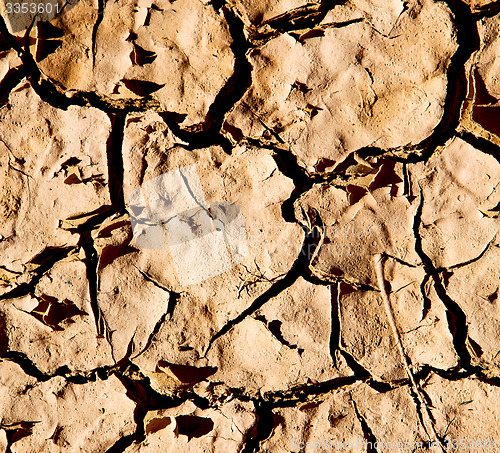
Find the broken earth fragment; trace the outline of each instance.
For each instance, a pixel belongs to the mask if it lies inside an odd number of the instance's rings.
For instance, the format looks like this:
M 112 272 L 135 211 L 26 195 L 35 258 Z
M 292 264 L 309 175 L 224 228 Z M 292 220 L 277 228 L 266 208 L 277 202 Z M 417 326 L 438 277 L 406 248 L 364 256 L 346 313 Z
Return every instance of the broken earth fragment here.
M 154 390 L 161 394 L 170 395 L 189 388 L 195 384 L 206 379 L 218 370 L 214 367 L 197 367 L 186 365 L 170 364 L 164 361 L 159 361 L 155 372 L 145 372 L 145 374 L 150 380 L 151 385 Z

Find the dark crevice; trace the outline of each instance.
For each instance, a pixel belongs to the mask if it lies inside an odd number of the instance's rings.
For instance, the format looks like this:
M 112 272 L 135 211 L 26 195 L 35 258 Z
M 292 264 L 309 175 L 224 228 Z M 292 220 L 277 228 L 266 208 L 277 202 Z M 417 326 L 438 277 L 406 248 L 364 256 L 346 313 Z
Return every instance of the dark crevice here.
M 263 323 L 276 340 L 277 340 L 283 345 L 291 349 L 296 349 L 299 347 L 295 344 L 292 344 L 285 339 L 281 331 L 282 322 L 278 320 L 274 320 L 269 322 L 264 315 L 255 315 L 255 319 Z M 301 354 L 302 349 L 299 348 L 299 354 Z
M 161 110 L 159 102 L 153 98 L 148 96 L 140 99 L 116 99 L 93 92 L 76 91 L 68 95 L 59 85 L 42 74 L 29 50 L 29 34 L 31 27 L 26 31 L 26 44 L 23 49 L 14 37 L 9 32 L 5 23 L 4 19 L 0 16 L 0 33 L 5 40 L 18 54 L 23 63 L 23 66 L 27 73 L 27 77 L 36 93 L 42 100 L 55 108 L 66 110 L 71 106 L 90 107 L 94 107 L 108 113 L 114 113 L 152 110 L 156 111 Z
M 462 0 L 443 0 L 443 3 L 447 5 L 454 17 L 458 49 L 451 59 L 447 74 L 448 81 L 447 85 L 445 101 L 443 107 L 444 111 L 442 119 L 434 129 L 430 137 L 413 149 L 424 149 L 423 157 L 429 156 L 433 153 L 437 146 L 443 145 L 454 135 L 454 131 L 458 125 L 460 114 L 460 109 L 467 92 L 467 82 L 465 68 L 466 63 L 475 51 L 479 49 L 480 41 L 477 26 L 470 9 Z
M 19 365 L 26 375 L 36 378 L 35 379 L 40 382 L 46 382 L 54 376 L 46 374 L 39 370 L 32 360 L 27 357 L 25 353 L 14 351 L 8 351 L 0 356 L 0 359 L 10 361 L 15 363 Z
M 169 315 L 168 311 L 164 313 L 156 323 L 148 338 L 145 345 L 142 349 L 142 350 L 132 357 L 132 359 L 136 358 L 141 355 L 149 349 L 164 323 Z
M 495 158 L 500 163 L 500 150 L 499 146 L 484 138 L 476 136 L 469 132 L 465 131 L 461 131 L 457 136 L 478 150 Z
M 108 327 L 98 303 L 98 274 L 97 274 L 99 258 L 98 254 L 94 246 L 94 241 L 92 237 L 92 233 L 90 230 L 81 232 L 80 246 L 85 252 L 86 273 L 89 286 L 90 303 L 93 313 L 98 337 L 105 337 L 112 346 Z
M 166 312 L 170 319 L 172 317 L 176 306 L 181 297 L 181 293 L 180 293 L 168 288 L 160 283 L 150 275 L 146 272 L 143 271 L 136 266 L 134 266 L 141 274 L 146 280 L 150 282 L 155 286 L 164 291 L 168 293 L 169 297 L 169 300 Z
M 489 385 L 495 386 L 496 387 L 500 387 L 500 376 L 491 376 L 484 370 L 478 370 L 475 375 L 477 379 Z
M 341 298 L 340 283 L 336 284 L 332 284 L 330 287 L 331 297 L 331 328 L 329 344 L 329 350 L 332 361 L 335 368 L 337 363 L 336 353 L 341 346 L 340 342 L 341 334 L 341 319 L 340 302 Z
M 357 379 L 367 383 L 373 389 L 380 393 L 384 393 L 392 390 L 395 388 L 405 385 L 409 385 L 409 379 L 403 379 L 393 382 L 385 382 L 375 379 L 369 371 L 365 368 L 349 353 L 343 348 L 339 347 L 338 351 L 354 374 Z
M 106 453 L 124 453 L 134 442 L 136 438 L 136 434 L 134 431 L 134 433 L 121 437 L 107 450 L 106 449 Z
M 211 0 L 211 2 L 210 2 L 216 12 L 219 12 L 222 8 L 222 7 L 226 5 L 226 4 L 225 0 Z
M 135 330 L 129 341 L 124 355 L 117 363 L 117 365 L 129 364 L 131 356 L 134 351 L 135 345 L 135 336 L 136 332 Z
M 22 352 L 14 351 L 8 351 L 0 356 L 0 359 L 9 361 L 15 363 L 21 367 L 25 374 L 34 378 L 39 382 L 45 382 L 55 377 L 62 377 L 69 382 L 76 384 L 85 384 L 91 382 L 95 382 L 98 378 L 104 380 L 117 371 L 117 368 L 113 366 L 104 366 L 88 371 L 72 371 L 65 365 L 60 367 L 51 374 L 42 372 L 28 356 Z
M 317 383 L 312 383 L 305 385 L 297 385 L 287 390 L 266 392 L 263 396 L 263 400 L 275 408 L 295 407 L 299 405 L 307 402 L 316 397 L 329 394 L 336 390 L 349 387 L 358 382 L 363 382 L 367 379 L 359 376 L 345 376 Z
M 150 110 L 160 112 L 170 129 L 182 140 L 188 143 L 186 148 L 191 149 L 205 147 L 215 144 L 219 144 L 230 154 L 233 145 L 221 133 L 222 125 L 226 114 L 243 95 L 251 84 L 251 72 L 252 68 L 246 57 L 246 52 L 249 47 L 243 32 L 243 23 L 232 11 L 224 6 L 222 9 L 228 25 L 233 40 L 231 48 L 235 57 L 234 70 L 232 74 L 218 94 L 209 109 L 206 118 L 202 123 L 185 128 L 181 128 L 177 123 L 180 115 L 163 111 L 159 102 L 150 96 L 146 96 L 139 99 L 117 99 L 92 92 L 75 91 L 68 95 L 54 82 L 42 74 L 29 50 L 29 44 L 23 49 L 9 32 L 3 19 L 0 17 L 0 32 L 8 45 L 15 49 L 22 61 L 32 87 L 42 100 L 56 108 L 65 110 L 70 106 L 93 107 L 107 113 L 126 113 L 136 111 L 145 111 Z M 95 34 L 100 21 L 99 16 L 92 33 Z M 93 36 L 93 45 L 95 48 L 95 36 Z
M 110 205 L 104 205 L 92 211 L 71 216 L 64 221 L 61 220 L 58 227 L 81 235 L 84 232 L 93 230 L 110 217 L 117 213 L 114 207 Z M 83 221 L 84 217 L 88 220 Z M 73 225 L 70 223 L 72 222 L 76 223 Z
M 342 283 L 351 287 L 356 290 L 365 291 L 372 291 L 379 292 L 379 290 L 369 285 L 352 280 L 345 276 L 336 276 L 332 275 L 328 276 L 320 276 L 315 275 L 308 269 L 305 275 L 302 276 L 305 280 L 312 284 L 326 286 L 335 285 L 339 283 Z
M 447 86 L 442 118 L 429 137 L 416 144 L 411 144 L 395 148 L 383 149 L 370 146 L 357 151 L 361 157 L 377 156 L 383 154 L 390 155 L 397 161 L 413 163 L 427 160 L 435 151 L 438 147 L 443 145 L 454 136 L 460 119 L 461 107 L 467 94 L 467 81 L 465 65 L 475 51 L 479 50 L 480 42 L 476 19 L 470 8 L 462 0 L 440 0 L 450 8 L 454 18 L 458 49 L 451 58 L 447 73 Z
M 37 94 L 52 106 L 65 110 L 70 106 L 95 107 L 110 114 L 112 128 L 107 147 L 109 190 L 113 206 L 76 228 L 81 237 L 79 245 L 84 250 L 91 303 L 98 335 L 106 337 L 110 343 L 110 333 L 98 304 L 98 256 L 91 233 L 92 228 L 114 213 L 125 213 L 122 144 L 127 112 L 133 111 L 160 110 L 159 102 L 150 97 L 135 100 L 117 100 L 91 92 L 77 92 L 69 95 L 41 73 L 27 46 L 23 50 L 0 19 L 0 32 L 9 45 L 16 50 L 23 62 L 23 66 L 11 70 L 0 84 L 0 106 L 5 104 L 12 89 L 27 77 Z M 213 0 L 213 9 L 224 14 L 233 39 L 231 47 L 235 57 L 234 71 L 215 99 L 202 123 L 184 129 L 178 125 L 179 115 L 161 113 L 169 128 L 192 149 L 218 144 L 228 151 L 233 147 L 221 132 L 225 117 L 230 110 L 243 96 L 251 84 L 252 67 L 246 56 L 248 50 L 260 40 L 267 40 L 280 34 L 318 25 L 329 10 L 344 1 L 327 1 L 294 9 L 265 23 L 272 30 L 263 33 L 256 31 L 251 35 L 251 44 L 245 39 L 243 22 L 220 0 Z M 242 401 L 251 401 L 255 404 L 256 424 L 246 435 L 243 453 L 260 451 L 261 443 L 273 435 L 275 424 L 274 408 L 299 406 L 311 399 L 362 381 L 378 392 L 394 390 L 395 385 L 410 385 L 408 380 L 393 384 L 378 381 L 348 353 L 341 348 L 340 297 L 340 282 L 331 285 L 331 316 L 330 353 L 335 365 L 337 354 L 341 355 L 355 375 L 329 381 L 298 386 L 277 392 L 268 392 L 256 398 L 245 395 L 241 389 L 231 389 L 232 395 Z M 418 144 L 391 150 L 369 147 L 356 151 L 363 157 L 394 153 L 396 161 L 413 162 L 425 160 L 440 146 L 454 136 L 466 90 L 465 63 L 480 45 L 476 21 L 482 17 L 490 17 L 500 12 L 500 1 L 473 11 L 459 0 L 442 0 L 454 14 L 457 31 L 458 50 L 452 58 L 447 72 L 448 84 L 443 117 L 430 136 Z M 165 396 L 153 390 L 149 382 L 129 360 L 133 344 L 132 337 L 126 355 L 118 364 L 85 372 L 71 372 L 65 365 L 52 374 L 43 373 L 24 353 L 12 351 L 3 353 L 0 358 L 17 363 L 25 373 L 41 383 L 60 375 L 73 384 L 83 384 L 116 375 L 125 387 L 129 398 L 136 403 L 134 418 L 138 427 L 134 433 L 119 439 L 107 452 L 123 452 L 134 443 L 142 442 L 145 438 L 144 418 L 148 410 L 176 407 L 187 401 L 192 401 L 200 408 L 214 407 L 207 400 L 190 391 L 183 391 L 178 395 Z M 467 320 L 459 305 L 448 296 L 440 275 L 447 269 L 436 267 L 423 250 L 420 228 L 422 220 L 423 191 L 414 221 L 415 250 L 422 260 L 426 275 L 421 287 L 424 302 L 423 318 L 430 307 L 430 301 L 425 292 L 425 284 L 432 279 L 436 293 L 445 306 L 454 346 L 460 358 L 458 367 L 443 371 L 425 365 L 415 375 L 417 382 L 434 373 L 445 379 L 458 380 L 473 376 L 490 385 L 500 386 L 500 377 L 490 377 L 481 367 L 473 367 L 467 347 Z M 300 277 L 316 284 L 329 285 L 308 273 L 309 259 L 319 242 L 319 227 L 307 231 L 300 254 L 285 277 L 277 281 L 236 318 L 228 323 L 210 340 L 206 354 L 215 341 L 295 282 Z M 282 206 L 283 218 L 288 222 L 299 223 L 295 217 L 294 202 L 315 184 L 329 181 L 342 176 L 338 171 L 329 175 L 309 174 L 292 152 L 280 147 L 246 139 L 250 145 L 272 149 L 278 169 L 293 181 L 295 187 L 290 197 Z M 75 248 L 50 248 L 52 255 L 33 272 L 32 280 L 1 296 L 0 300 L 24 296 L 33 292 L 40 279 L 54 264 L 68 256 Z M 145 279 L 169 293 L 170 298 L 167 310 L 156 324 L 141 354 L 149 347 L 168 316 L 172 315 L 180 294 L 166 288 L 139 269 Z M 488 141 L 462 131 L 459 136 L 477 148 L 500 160 L 499 148 Z M 376 438 L 355 403 L 351 400 L 365 437 L 368 452 L 375 452 Z M 101 20 L 106 0 L 98 0 L 98 15 L 92 33 L 92 59 L 95 66 L 97 31 Z M 293 348 L 283 338 L 277 323 L 270 331 L 283 343 Z M 419 400 L 413 395 L 421 419 Z M 411 154 L 404 158 L 398 157 L 401 151 Z
M 468 6 L 459 0 L 441 0 L 450 8 L 455 20 L 458 49 L 451 58 L 447 73 L 447 87 L 442 118 L 429 137 L 416 144 L 411 144 L 394 148 L 384 149 L 372 146 L 365 147 L 355 151 L 363 158 L 385 155 L 392 156 L 396 161 L 407 162 L 414 162 L 425 161 L 435 152 L 436 148 L 445 144 L 454 134 L 459 123 L 461 107 L 467 93 L 467 81 L 465 71 L 465 65 L 475 51 L 479 49 L 480 43 L 476 20 L 480 17 L 474 15 Z M 271 31 L 267 30 L 264 34 L 260 35 L 255 31 L 251 39 L 264 40 L 263 42 L 282 33 L 301 28 L 310 28 L 321 15 L 317 5 L 307 5 L 288 12 L 266 22 L 267 28 L 271 27 Z M 495 8 L 484 10 L 483 15 L 494 15 Z M 336 3 L 330 2 L 330 9 Z M 305 21 L 303 27 L 301 21 Z
M 319 3 L 311 3 L 295 8 L 264 22 L 257 27 L 253 27 L 249 29 L 249 39 L 254 47 L 261 46 L 270 40 L 282 34 L 300 30 L 304 30 L 313 28 L 319 24 L 330 10 L 337 6 L 345 4 L 347 0 L 324 0 Z M 360 22 L 363 19 L 355 19 L 344 23 L 338 26 L 346 26 L 352 23 Z
M 156 399 L 161 400 L 161 404 L 151 402 L 151 407 L 147 406 L 148 410 L 175 407 L 172 403 L 176 401 L 180 404 L 187 400 L 192 400 L 199 407 L 205 409 L 213 406 L 205 399 L 184 388 L 178 395 L 173 394 L 169 396 L 159 394 L 151 388 L 148 378 L 142 375 L 139 368 L 126 359 L 115 365 L 99 367 L 88 371 L 72 371 L 66 366 L 62 366 L 51 374 L 44 373 L 23 352 L 10 351 L 0 356 L 0 359 L 10 361 L 19 365 L 27 375 L 34 377 L 40 382 L 45 382 L 55 377 L 59 376 L 74 384 L 82 385 L 99 380 L 105 380 L 114 375 L 127 382 L 127 388 L 135 389 L 136 394 L 146 395 L 145 401 Z M 244 389 L 232 388 L 228 389 L 230 396 L 226 395 L 222 402 L 228 399 L 236 398 L 242 401 L 262 401 L 274 408 L 295 407 L 309 401 L 311 397 L 327 395 L 333 391 L 343 388 L 347 388 L 358 382 L 364 382 L 374 389 L 381 393 L 393 390 L 402 386 L 411 386 L 408 379 L 397 381 L 391 384 L 374 380 L 365 369 L 358 365 L 355 369 L 356 375 L 336 378 L 326 381 L 292 386 L 288 389 L 277 391 L 268 391 L 258 398 L 254 398 L 245 394 Z M 466 370 L 444 370 L 425 365 L 415 373 L 415 380 L 420 381 L 428 379 L 431 374 L 435 374 L 448 381 L 456 381 L 471 377 L 480 377 L 482 370 L 480 366 Z M 342 355 L 350 362 L 354 361 L 342 350 Z
M 110 376 L 118 373 L 118 369 L 117 366 L 103 366 L 98 368 L 91 370 L 87 372 L 72 372 L 68 371 L 64 376 L 67 381 L 71 383 L 81 385 L 86 384 L 91 382 L 95 382 L 99 379 L 104 380 L 108 379 Z
M 476 377 L 482 370 L 480 366 L 471 367 L 467 369 L 458 369 L 454 368 L 446 370 L 441 369 L 433 367 L 429 365 L 425 365 L 415 374 L 415 378 L 417 381 L 422 381 L 427 379 L 432 373 L 437 375 L 443 379 L 450 381 L 455 381 L 462 380 L 468 378 L 472 376 Z
M 441 267 L 435 269 L 439 273 L 451 272 L 452 270 L 464 267 L 474 263 L 481 259 L 490 249 L 493 245 L 497 237 L 496 233 L 495 236 L 490 240 L 486 246 L 481 252 L 480 254 L 475 257 L 463 262 L 458 263 L 447 267 Z
M 11 448 L 14 443 L 23 438 L 32 435 L 32 429 L 36 423 L 41 422 L 37 420 L 38 421 L 24 421 L 16 423 L 8 424 L 0 423 L 0 427 L 5 433 L 7 444 L 5 447 L 5 453 L 13 453 Z M 15 450 L 18 451 L 18 449 Z
M 97 37 L 98 29 L 103 19 L 106 0 L 97 0 L 98 6 L 97 13 L 97 17 L 92 30 L 92 65 L 95 69 L 96 58 L 97 46 Z
M 188 192 L 190 196 L 197 205 L 206 213 L 209 218 L 213 219 L 213 217 L 211 213 L 209 208 L 208 208 L 198 200 L 195 194 L 194 194 L 188 179 L 183 173 L 181 168 L 178 169 L 179 173 Z
M 292 223 L 298 223 L 294 211 L 294 204 L 299 197 L 313 187 L 315 183 L 324 181 L 325 180 L 314 175 L 310 175 L 308 171 L 303 166 L 299 164 L 297 157 L 289 150 L 275 143 L 263 141 L 251 138 L 246 138 L 240 143 L 260 149 L 261 148 L 270 149 L 273 153 L 273 157 L 280 172 L 286 177 L 291 179 L 295 186 L 289 198 L 282 203 L 282 215 L 285 221 Z
M 267 402 L 260 399 L 254 402 L 255 414 L 257 419 L 253 429 L 249 430 L 246 436 L 245 443 L 242 453 L 256 453 L 260 451 L 260 444 L 265 440 L 271 437 L 274 429 L 274 416 L 272 406 Z
M 468 335 L 468 327 L 466 317 L 460 306 L 447 295 L 446 290 L 441 280 L 438 272 L 431 259 L 423 250 L 422 239 L 420 235 L 420 227 L 422 223 L 422 216 L 424 201 L 423 190 L 420 187 L 420 199 L 418 207 L 414 217 L 413 230 L 415 241 L 415 250 L 423 263 L 425 272 L 432 278 L 434 288 L 438 297 L 445 306 L 448 326 L 453 339 L 453 345 L 459 357 L 458 364 L 458 368 L 467 368 L 471 366 L 471 357 L 466 346 Z
M 292 180 L 295 186 L 289 198 L 282 203 L 282 215 L 285 221 L 295 223 L 297 223 L 297 219 L 295 218 L 294 205 L 297 200 L 314 185 L 314 181 L 309 176 L 305 169 L 299 165 L 296 157 L 291 153 L 278 148 L 274 150 L 273 157 L 280 172 Z
M 458 304 L 447 295 L 446 290 L 442 282 L 438 276 L 433 276 L 434 288 L 440 300 L 442 301 L 446 308 L 447 320 L 451 334 L 452 334 L 454 347 L 459 357 L 458 363 L 457 367 L 468 369 L 471 365 L 471 358 L 466 345 L 468 337 L 468 325 L 465 313 L 463 311 Z
M 500 13 L 500 1 L 495 1 L 483 6 L 479 6 L 474 9 L 473 16 L 477 21 L 483 18 L 490 18 L 495 16 Z
M 127 363 L 121 373 L 115 374 L 124 386 L 128 397 L 137 404 L 134 414 L 134 418 L 137 426 L 137 428 L 132 440 L 138 443 L 143 441 L 146 437 L 144 422 L 144 417 L 148 411 L 155 410 L 166 409 L 179 406 L 186 401 L 191 401 L 202 410 L 211 407 L 209 402 L 204 398 L 197 395 L 191 391 L 178 395 L 166 395 L 160 394 L 152 389 L 148 378 L 142 376 L 138 367 L 132 364 Z
M 242 22 L 231 10 L 224 6 L 222 9 L 233 40 L 231 48 L 235 57 L 234 71 L 216 97 L 209 109 L 206 118 L 202 123 L 185 128 L 181 128 L 178 123 L 180 115 L 163 111 L 159 102 L 150 96 L 146 96 L 139 99 L 117 99 L 91 92 L 76 91 L 68 95 L 54 82 L 43 75 L 29 51 L 29 45 L 22 49 L 15 38 L 9 33 L 4 21 L 0 17 L 0 32 L 9 45 L 19 54 L 32 86 L 41 99 L 56 108 L 65 110 L 70 106 L 94 107 L 107 113 L 123 113 L 152 110 L 159 112 L 173 133 L 188 144 L 187 149 L 201 148 L 216 144 L 222 145 L 228 153 L 232 148 L 231 143 L 221 133 L 222 125 L 226 114 L 243 95 L 251 84 L 251 65 L 246 58 L 246 51 L 250 49 L 243 32 L 244 27 Z M 95 34 L 99 21 L 99 17 L 94 28 Z M 92 43 L 95 47 L 95 35 Z
M 373 378 L 369 378 L 366 382 L 371 388 L 379 393 L 386 393 L 403 386 L 410 386 L 411 384 L 410 379 L 402 379 L 391 382 L 385 382 L 376 380 Z
M 381 253 L 382 258 L 384 259 L 389 258 L 394 261 L 403 266 L 409 267 L 412 268 L 417 268 L 422 266 L 422 264 L 421 263 L 413 264 L 406 261 L 396 256 L 383 252 L 385 253 Z M 389 293 L 393 292 L 390 289 L 389 288 Z
M 119 214 L 124 214 L 126 211 L 123 189 L 123 181 L 124 173 L 122 149 L 127 113 L 109 114 L 111 125 L 111 132 L 108 139 L 106 148 L 108 173 L 108 184 L 111 203 Z
M 428 438 L 430 437 L 425 421 L 425 416 L 423 411 L 425 411 L 433 428 L 435 425 L 435 420 L 430 410 L 428 410 L 428 407 L 432 407 L 432 402 L 428 396 L 426 392 L 424 392 L 416 380 L 419 389 L 416 389 L 411 384 L 409 387 L 409 391 L 415 406 L 416 411 L 419 422 L 424 431 Z M 437 440 L 442 443 L 442 440 L 438 436 Z M 421 398 L 419 396 L 416 391 L 420 392 Z M 425 403 L 427 407 L 423 406 Z
M 244 451 L 253 452 L 259 451 L 261 442 L 271 437 L 276 425 L 276 417 L 272 410 L 278 408 L 299 407 L 312 401 L 320 401 L 339 389 L 348 389 L 357 383 L 364 382 L 378 392 L 384 393 L 402 386 L 410 386 L 410 382 L 406 380 L 393 384 L 374 381 L 366 371 L 356 373 L 357 375 L 337 378 L 327 381 L 293 386 L 289 389 L 278 391 L 269 391 L 258 397 L 253 397 L 245 394 L 243 389 L 229 388 L 228 393 L 223 399 L 211 402 L 189 390 L 183 389 L 178 394 L 164 395 L 153 390 L 147 377 L 142 374 L 137 366 L 132 364 L 126 358 L 122 363 L 112 366 L 106 366 L 85 372 L 72 372 L 66 367 L 61 367 L 50 375 L 40 371 L 33 362 L 22 353 L 10 352 L 1 356 L 0 359 L 12 361 L 20 365 L 25 373 L 35 378 L 41 383 L 59 375 L 74 384 L 84 384 L 98 380 L 105 380 L 114 375 L 122 382 L 130 399 L 136 403 L 134 418 L 136 422 L 136 432 L 121 438 L 107 451 L 121 452 L 134 443 L 140 443 L 146 438 L 144 418 L 148 411 L 177 407 L 187 401 L 191 401 L 200 409 L 216 408 L 220 405 L 235 398 L 243 402 L 254 402 L 257 418 L 256 424 L 246 434 Z M 418 381 L 427 379 L 432 372 L 447 380 L 459 380 L 473 376 L 490 385 L 500 386 L 500 379 L 482 376 L 480 368 L 473 370 L 441 370 L 425 366 L 414 375 Z M 376 442 L 372 432 L 359 412 L 356 414 L 362 426 L 368 448 Z M 25 391 L 34 387 L 30 384 Z M 348 356 L 342 351 L 344 358 Z
M 426 317 L 431 308 L 432 303 L 430 298 L 428 297 L 427 290 L 427 286 L 430 280 L 430 275 L 426 273 L 420 285 L 420 292 L 423 300 L 421 321 L 423 321 Z
M 350 399 L 352 404 L 356 415 L 360 423 L 363 433 L 367 449 L 367 453 L 377 453 L 375 446 L 377 444 L 377 440 L 371 429 L 367 423 L 365 418 L 361 415 L 354 400 Z
M 339 353 L 340 353 L 346 362 L 349 368 L 353 371 L 355 376 L 356 376 L 360 379 L 366 380 L 372 378 L 371 373 L 367 370 L 354 359 L 354 357 L 342 348 L 338 348 Z
M 6 320 L 6 316 L 5 316 L 4 312 L 0 311 L 0 356 L 1 356 L 6 353 L 9 349 L 9 340 Z

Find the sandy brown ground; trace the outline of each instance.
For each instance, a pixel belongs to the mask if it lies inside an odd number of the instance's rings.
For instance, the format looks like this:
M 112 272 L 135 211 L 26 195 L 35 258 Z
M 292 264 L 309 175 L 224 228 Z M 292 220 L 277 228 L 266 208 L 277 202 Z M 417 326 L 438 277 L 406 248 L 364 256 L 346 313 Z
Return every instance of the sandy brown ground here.
M 133 0 L 79 0 L 52 17 L 10 12 L 14 4 L 1 4 L 0 43 L 0 452 L 271 452 L 500 451 L 500 219 L 500 1 L 421 0 Z

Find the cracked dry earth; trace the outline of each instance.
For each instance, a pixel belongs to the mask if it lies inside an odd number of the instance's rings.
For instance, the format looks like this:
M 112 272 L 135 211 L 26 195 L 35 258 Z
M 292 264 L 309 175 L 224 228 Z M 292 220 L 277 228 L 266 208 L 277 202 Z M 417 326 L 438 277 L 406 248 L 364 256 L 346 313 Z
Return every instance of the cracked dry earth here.
M 0 452 L 267 452 L 500 451 L 500 235 L 500 1 L 429 0 L 273 0 L 170 0 L 104 1 L 81 0 L 52 19 L 17 26 L 0 5 Z M 220 266 L 216 256 L 199 252 L 181 274 L 178 263 L 194 258 L 168 246 L 156 247 L 142 237 L 153 214 L 131 202 L 138 188 L 183 168 L 196 169 L 198 187 L 208 203 L 223 202 L 239 208 L 244 223 L 245 257 L 205 279 L 187 281 L 183 273 Z

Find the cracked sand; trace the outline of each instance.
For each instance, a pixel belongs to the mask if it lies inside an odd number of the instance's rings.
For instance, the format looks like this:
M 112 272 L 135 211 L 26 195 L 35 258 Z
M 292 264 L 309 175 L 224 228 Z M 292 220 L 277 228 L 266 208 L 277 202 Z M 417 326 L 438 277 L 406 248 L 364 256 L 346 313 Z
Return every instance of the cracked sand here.
M 455 439 L 480 440 L 484 452 L 486 439 L 499 441 L 494 405 L 500 373 L 498 328 L 500 167 L 498 125 L 498 2 L 432 1 L 212 1 L 187 0 L 129 3 L 80 2 L 49 22 L 40 22 L 15 33 L 0 4 L 0 352 L 0 452 L 62 451 L 113 452 L 201 451 L 287 452 L 308 441 L 441 442 L 444 449 Z M 152 221 L 127 202 L 134 190 L 148 181 L 187 165 L 195 165 L 206 202 L 231 202 L 242 210 L 248 247 L 247 256 L 228 271 L 188 286 L 181 284 L 170 249 L 146 250 L 134 238 L 131 221 Z M 377 253 L 384 257 L 383 284 L 373 260 Z M 393 329 L 382 304 L 385 290 L 394 318 Z M 396 352 L 398 334 L 405 360 Z M 374 451 L 363 445 L 352 451 Z

